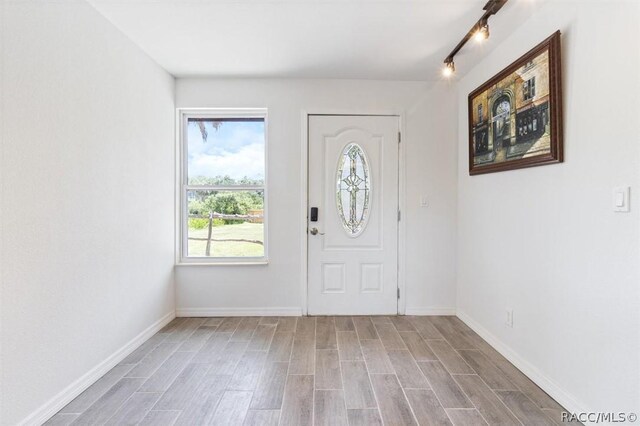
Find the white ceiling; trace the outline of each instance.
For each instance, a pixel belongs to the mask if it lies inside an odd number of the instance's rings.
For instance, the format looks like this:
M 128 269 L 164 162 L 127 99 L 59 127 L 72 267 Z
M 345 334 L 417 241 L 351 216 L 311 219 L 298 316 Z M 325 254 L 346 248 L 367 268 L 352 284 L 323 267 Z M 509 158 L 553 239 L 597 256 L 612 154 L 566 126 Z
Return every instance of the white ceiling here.
M 93 6 L 165 69 L 175 76 L 306 78 L 328 78 L 402 80 L 438 80 L 443 59 L 481 15 L 485 0 L 128 0 L 88 0 Z M 486 46 L 467 46 L 456 59 L 457 69 L 464 73 L 463 63 L 489 49 L 507 36 L 529 13 L 520 3 L 531 3 L 535 0 L 511 0 L 491 22 L 491 38 Z

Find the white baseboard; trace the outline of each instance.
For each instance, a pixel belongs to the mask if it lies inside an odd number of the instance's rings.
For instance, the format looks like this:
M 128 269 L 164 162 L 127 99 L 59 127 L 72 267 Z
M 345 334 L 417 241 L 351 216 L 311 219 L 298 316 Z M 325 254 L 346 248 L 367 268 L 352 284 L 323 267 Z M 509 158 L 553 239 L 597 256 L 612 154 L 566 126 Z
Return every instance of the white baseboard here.
M 521 371 L 569 412 L 578 413 L 592 412 L 594 410 L 589 410 L 572 395 L 560 386 L 504 343 L 464 312 L 457 311 L 457 316 L 474 331 L 516 367 Z
M 176 317 L 220 317 L 243 316 L 302 316 L 302 309 L 297 307 L 286 308 L 278 307 L 273 308 L 269 307 L 267 308 L 178 308 L 176 311 Z M 405 315 L 427 316 L 450 315 L 456 315 L 456 308 L 406 308 Z
M 49 419 L 70 402 L 130 354 L 142 344 L 166 325 L 175 318 L 175 312 L 171 311 L 147 328 L 106 359 L 72 383 L 18 424 L 23 425 L 41 425 Z
M 426 316 L 449 316 L 456 315 L 456 308 L 451 307 L 449 308 L 446 307 L 442 308 L 433 307 L 431 308 L 411 308 L 407 307 L 405 310 L 405 315 Z
M 302 309 L 298 307 L 265 307 L 261 308 L 176 308 L 176 317 L 220 317 L 243 316 L 302 316 Z

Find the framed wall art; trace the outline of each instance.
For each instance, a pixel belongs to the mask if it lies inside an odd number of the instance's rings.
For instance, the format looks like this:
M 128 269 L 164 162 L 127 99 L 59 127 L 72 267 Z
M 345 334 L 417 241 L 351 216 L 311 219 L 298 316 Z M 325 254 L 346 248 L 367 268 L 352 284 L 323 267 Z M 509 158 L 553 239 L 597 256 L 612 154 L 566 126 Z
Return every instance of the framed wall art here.
M 560 31 L 552 35 L 474 91 L 468 96 L 469 132 L 469 174 L 473 175 L 535 166 L 563 161 Z

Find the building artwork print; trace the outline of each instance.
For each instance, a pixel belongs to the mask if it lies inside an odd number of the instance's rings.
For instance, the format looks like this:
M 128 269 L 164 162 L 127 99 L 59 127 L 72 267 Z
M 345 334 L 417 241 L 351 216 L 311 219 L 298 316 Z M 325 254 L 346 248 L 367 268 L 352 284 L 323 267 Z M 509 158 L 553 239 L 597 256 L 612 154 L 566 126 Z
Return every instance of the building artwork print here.
M 563 161 L 562 138 L 562 112 L 560 46 L 560 32 L 558 31 L 469 95 L 469 171 L 471 175 L 535 166 Z

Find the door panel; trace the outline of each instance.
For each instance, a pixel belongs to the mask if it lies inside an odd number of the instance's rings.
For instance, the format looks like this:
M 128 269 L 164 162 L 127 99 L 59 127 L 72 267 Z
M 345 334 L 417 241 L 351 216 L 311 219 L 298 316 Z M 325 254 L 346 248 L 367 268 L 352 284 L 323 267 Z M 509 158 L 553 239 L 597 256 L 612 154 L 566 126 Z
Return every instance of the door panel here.
M 308 222 L 308 229 L 316 228 L 318 233 L 310 233 L 308 240 L 308 305 L 310 314 L 397 314 L 397 280 L 398 142 L 399 118 L 394 116 L 309 116 L 309 208 L 318 207 L 318 222 Z

